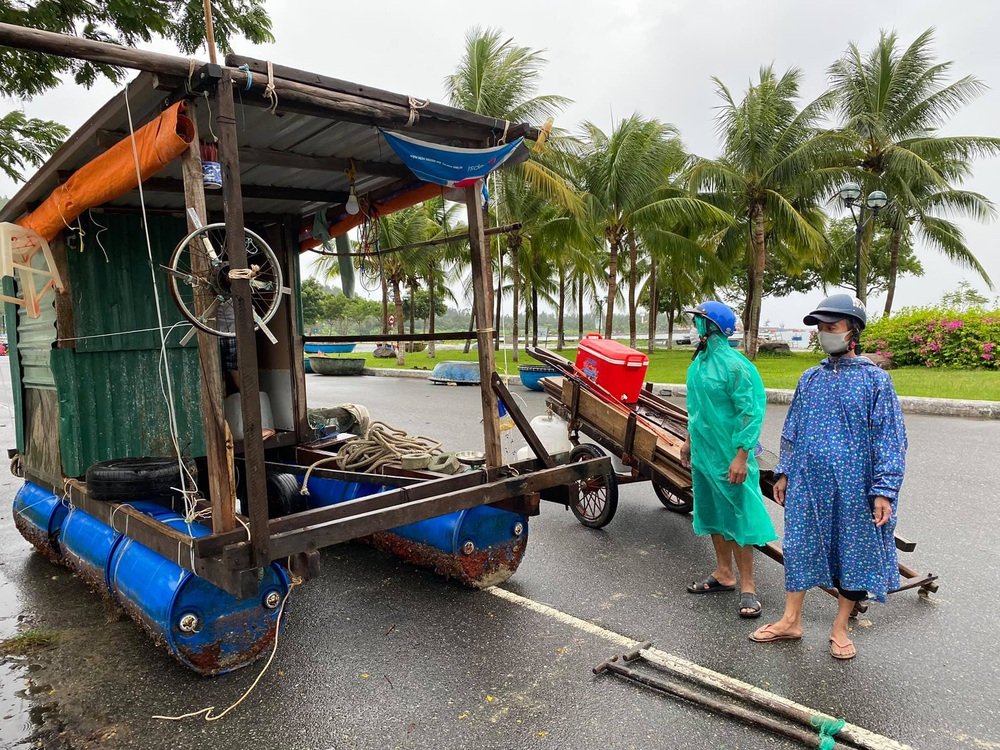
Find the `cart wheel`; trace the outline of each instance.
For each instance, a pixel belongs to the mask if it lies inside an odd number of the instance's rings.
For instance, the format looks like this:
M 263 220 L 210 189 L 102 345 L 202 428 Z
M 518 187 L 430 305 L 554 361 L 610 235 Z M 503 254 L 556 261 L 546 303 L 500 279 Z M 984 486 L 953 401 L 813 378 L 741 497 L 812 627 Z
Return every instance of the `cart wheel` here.
M 618 504 L 618 484 L 613 470 L 609 469 L 605 474 L 579 482 L 579 500 L 577 504 L 570 506 L 573 513 L 582 524 L 591 528 L 600 528 L 608 524 L 615 515 Z M 606 457 L 606 453 L 598 447 L 590 444 L 580 444 L 571 451 L 568 461 L 576 462 Z
M 662 504 L 669 510 L 678 513 L 686 514 L 691 512 L 693 508 L 693 502 L 691 498 L 682 497 L 668 490 L 653 482 L 652 484 L 654 492 Z

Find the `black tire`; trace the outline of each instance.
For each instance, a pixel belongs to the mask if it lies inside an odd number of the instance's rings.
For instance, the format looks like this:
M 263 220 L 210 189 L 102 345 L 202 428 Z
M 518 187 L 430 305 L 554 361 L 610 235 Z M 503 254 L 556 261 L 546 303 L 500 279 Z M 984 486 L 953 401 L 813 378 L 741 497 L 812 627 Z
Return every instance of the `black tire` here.
M 274 472 L 267 474 L 266 481 L 269 520 L 305 510 L 305 498 L 300 493 L 300 487 L 297 477 L 291 474 Z
M 684 496 L 676 494 L 660 486 L 654 480 L 652 484 L 655 495 L 666 508 L 673 512 L 684 514 L 690 513 L 693 508 L 693 499 L 689 496 Z
M 181 495 L 175 488 L 182 487 L 181 473 L 176 457 L 144 457 L 114 459 L 97 463 L 88 468 L 86 475 L 87 495 L 93 499 L 109 502 L 121 502 L 135 500 L 148 500 L 169 503 Z M 183 459 L 188 471 L 197 479 L 197 469 L 192 459 Z
M 618 507 L 618 483 L 613 469 L 609 468 L 604 474 L 579 482 L 580 499 L 577 504 L 569 506 L 581 524 L 591 528 L 603 528 L 613 519 Z M 606 453 L 597 446 L 589 444 L 580 444 L 570 451 L 569 462 L 576 462 L 607 457 Z

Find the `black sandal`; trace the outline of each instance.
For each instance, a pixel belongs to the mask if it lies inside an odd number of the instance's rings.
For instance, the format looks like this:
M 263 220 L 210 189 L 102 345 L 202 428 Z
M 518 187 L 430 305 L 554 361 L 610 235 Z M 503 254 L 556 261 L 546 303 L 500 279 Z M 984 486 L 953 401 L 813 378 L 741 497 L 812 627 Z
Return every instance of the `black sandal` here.
M 740 594 L 738 612 L 740 617 L 746 619 L 754 619 L 760 617 L 762 613 L 762 603 L 756 594 L 752 592 L 744 592 Z M 743 609 L 749 609 L 749 612 L 744 612 Z
M 692 583 L 687 587 L 687 591 L 692 594 L 703 594 L 734 591 L 736 585 L 723 585 L 711 574 L 701 581 Z

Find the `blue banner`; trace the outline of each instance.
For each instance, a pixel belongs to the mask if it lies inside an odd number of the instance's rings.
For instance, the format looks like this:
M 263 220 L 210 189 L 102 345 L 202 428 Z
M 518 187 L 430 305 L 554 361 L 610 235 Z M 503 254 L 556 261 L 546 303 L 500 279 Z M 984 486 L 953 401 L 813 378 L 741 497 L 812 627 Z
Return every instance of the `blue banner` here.
M 528 160 L 528 149 L 522 137 L 511 143 L 485 149 L 462 148 L 423 142 L 407 136 L 380 131 L 392 149 L 412 172 L 422 181 L 449 187 L 467 187 L 501 166 L 510 166 Z

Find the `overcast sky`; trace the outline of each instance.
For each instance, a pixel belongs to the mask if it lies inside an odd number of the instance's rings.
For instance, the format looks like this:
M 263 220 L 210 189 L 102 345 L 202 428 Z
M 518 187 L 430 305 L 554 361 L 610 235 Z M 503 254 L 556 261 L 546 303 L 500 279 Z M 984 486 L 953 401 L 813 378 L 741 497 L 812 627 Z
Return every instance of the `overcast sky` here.
M 825 88 L 825 71 L 852 40 L 866 50 L 876 43 L 880 28 L 895 28 L 906 45 L 929 26 L 936 26 L 938 59 L 954 61 L 955 77 L 974 73 L 992 89 L 953 119 L 944 130 L 948 134 L 1000 135 L 1000 58 L 996 45 L 1000 6 L 996 0 L 884 0 L 867 3 L 837 3 L 808 0 L 516 0 L 494 3 L 382 0 L 377 3 L 309 0 L 271 1 L 265 4 L 274 22 L 275 44 L 256 48 L 243 42 L 236 51 L 410 95 L 444 101 L 442 81 L 461 57 L 465 32 L 474 25 L 499 26 L 520 44 L 546 50 L 550 62 L 543 78 L 542 93 L 558 93 L 574 100 L 556 124 L 571 131 L 585 118 L 608 130 L 613 119 L 637 112 L 678 125 L 688 148 L 698 155 L 715 156 L 718 148 L 714 124 L 715 95 L 709 77 L 718 76 L 734 91 L 742 91 L 761 65 L 773 62 L 779 72 L 796 65 L 805 71 L 803 99 L 812 99 Z M 932 303 L 964 278 L 986 293 L 986 285 L 970 271 L 953 266 L 931 249 L 917 248 L 927 274 L 921 279 L 903 278 L 897 291 L 896 306 Z M 68 84 L 25 106 L 29 115 L 60 120 L 75 129 L 115 90 L 105 82 L 88 92 Z M 970 247 L 1000 286 L 998 224 L 963 223 Z M 818 295 L 764 301 L 764 318 L 775 324 L 800 325 L 801 315 Z M 1000 202 L 1000 159 L 977 162 L 974 178 L 964 185 Z M 0 194 L 12 195 L 17 186 L 0 178 Z M 871 301 L 868 308 L 881 310 L 882 301 Z M 163 42 L 155 48 L 170 51 Z

